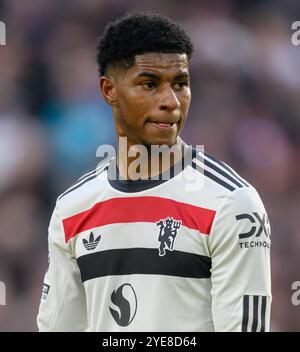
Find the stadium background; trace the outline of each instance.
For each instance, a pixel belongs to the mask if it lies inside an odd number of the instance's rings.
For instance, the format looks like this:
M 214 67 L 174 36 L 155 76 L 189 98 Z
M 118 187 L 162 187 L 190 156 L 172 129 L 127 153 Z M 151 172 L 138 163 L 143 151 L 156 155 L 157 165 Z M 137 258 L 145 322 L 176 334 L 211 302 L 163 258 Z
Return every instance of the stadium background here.
M 272 229 L 272 268 L 273 300 L 271 330 L 276 331 L 300 331 L 300 307 L 292 304 L 292 282 L 300 280 L 300 54 L 300 48 L 291 44 L 291 22 L 300 19 L 300 4 L 298 0 L 250 1 L 223 0 L 219 1 L 184 1 L 152 0 L 150 8 L 147 0 L 90 0 L 56 1 L 44 0 L 0 1 L 0 20 L 5 22 L 7 31 L 6 46 L 0 46 L 0 279 L 7 285 L 7 306 L 0 306 L 0 331 L 36 331 L 36 318 L 44 273 L 47 267 L 47 228 L 56 197 L 79 176 L 97 163 L 96 147 L 105 143 L 114 144 L 114 134 L 110 109 L 100 98 L 97 87 L 97 68 L 95 60 L 95 48 L 98 36 L 107 22 L 129 10 L 152 10 L 167 15 L 182 24 L 192 35 L 196 51 L 191 65 L 192 85 L 192 104 L 182 139 L 191 144 L 204 144 L 206 150 L 227 162 L 256 187 L 261 195 L 269 215 Z

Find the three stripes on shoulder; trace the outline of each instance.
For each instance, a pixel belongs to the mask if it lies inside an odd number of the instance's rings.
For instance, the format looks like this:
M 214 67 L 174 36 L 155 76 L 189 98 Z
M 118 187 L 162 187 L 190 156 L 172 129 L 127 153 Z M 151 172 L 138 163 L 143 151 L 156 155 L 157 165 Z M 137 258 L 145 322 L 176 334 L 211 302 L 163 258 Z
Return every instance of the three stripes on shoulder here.
M 226 164 L 214 157 L 208 154 L 203 152 L 197 151 L 196 156 L 192 161 L 192 167 L 200 172 L 210 179 L 227 189 L 231 191 L 234 191 L 240 188 L 247 187 L 251 186 L 242 178 L 231 168 Z
M 66 195 L 71 192 L 80 187 L 87 182 L 95 178 L 101 174 L 108 166 L 109 165 L 109 161 L 106 161 L 97 166 L 97 168 L 90 171 L 86 173 L 82 176 L 70 187 L 63 193 L 59 196 L 58 200 L 59 200 Z

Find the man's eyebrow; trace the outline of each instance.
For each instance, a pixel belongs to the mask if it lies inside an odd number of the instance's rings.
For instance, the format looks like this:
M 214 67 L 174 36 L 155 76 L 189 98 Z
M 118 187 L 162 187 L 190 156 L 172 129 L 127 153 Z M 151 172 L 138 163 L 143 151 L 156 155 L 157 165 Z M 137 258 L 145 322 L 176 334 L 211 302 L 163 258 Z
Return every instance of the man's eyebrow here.
M 189 78 L 189 73 L 187 72 L 180 72 L 182 73 L 178 73 L 175 77 L 175 79 L 182 78 Z
M 155 79 L 159 79 L 160 77 L 157 75 L 151 72 L 143 71 L 144 72 L 140 72 L 137 76 L 138 77 L 150 77 Z M 189 76 L 188 72 L 182 72 L 178 73 L 175 77 L 175 79 L 182 78 L 189 78 Z
M 139 77 L 149 77 L 157 79 L 159 78 L 159 76 L 153 73 L 145 71 L 141 72 L 136 76 Z

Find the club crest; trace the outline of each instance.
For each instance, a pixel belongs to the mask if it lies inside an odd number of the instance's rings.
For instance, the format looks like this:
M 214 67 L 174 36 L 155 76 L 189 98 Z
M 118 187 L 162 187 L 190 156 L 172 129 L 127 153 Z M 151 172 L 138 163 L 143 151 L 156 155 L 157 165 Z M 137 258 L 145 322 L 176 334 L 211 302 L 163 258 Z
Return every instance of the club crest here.
M 177 234 L 178 229 L 181 227 L 181 220 L 175 220 L 172 218 L 165 218 L 167 219 L 162 219 L 157 222 L 156 223 L 157 227 L 158 225 L 160 229 L 158 240 L 160 242 L 159 251 L 159 256 L 163 256 L 166 254 L 166 250 L 173 251 L 174 242 Z

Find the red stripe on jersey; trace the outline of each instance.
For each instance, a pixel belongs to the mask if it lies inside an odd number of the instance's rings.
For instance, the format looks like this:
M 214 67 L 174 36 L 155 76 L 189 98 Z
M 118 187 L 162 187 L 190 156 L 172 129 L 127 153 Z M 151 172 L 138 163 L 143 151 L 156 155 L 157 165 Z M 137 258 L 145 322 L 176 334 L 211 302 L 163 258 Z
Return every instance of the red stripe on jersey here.
M 209 235 L 216 211 L 212 210 L 160 197 L 150 197 L 133 197 L 115 198 L 97 203 L 91 208 L 85 211 L 72 216 L 63 220 L 63 224 L 65 233 L 65 241 L 67 242 L 79 233 L 93 228 L 116 223 L 147 222 L 156 222 L 162 219 L 169 217 L 182 221 L 182 225 L 192 229 L 198 230 L 203 234 Z

